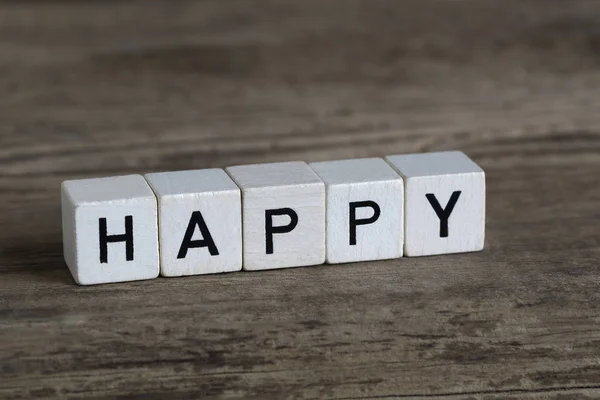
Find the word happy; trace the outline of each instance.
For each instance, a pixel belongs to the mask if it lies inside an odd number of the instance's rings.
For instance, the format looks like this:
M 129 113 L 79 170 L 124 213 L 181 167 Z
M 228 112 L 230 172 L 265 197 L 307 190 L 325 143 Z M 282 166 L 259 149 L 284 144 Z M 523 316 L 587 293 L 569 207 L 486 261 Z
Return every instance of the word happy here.
M 62 187 L 63 243 L 65 260 L 76 282 L 85 285 L 168 277 L 306 266 L 478 251 L 484 248 L 485 222 L 485 175 L 483 170 L 462 152 L 443 152 L 312 163 L 293 162 L 236 166 L 227 168 L 157 173 L 104 178 L 64 181 Z

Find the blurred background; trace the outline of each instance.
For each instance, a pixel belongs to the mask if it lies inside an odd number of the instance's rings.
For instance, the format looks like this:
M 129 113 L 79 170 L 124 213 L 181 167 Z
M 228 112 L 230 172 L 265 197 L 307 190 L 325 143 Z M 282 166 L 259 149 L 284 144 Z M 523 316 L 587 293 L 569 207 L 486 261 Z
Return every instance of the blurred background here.
M 144 171 L 232 165 L 245 162 L 296 159 L 317 160 L 459 147 L 477 157 L 484 146 L 508 146 L 507 138 L 529 132 L 532 138 L 513 150 L 534 149 L 536 138 L 551 131 L 555 143 L 577 138 L 586 144 L 584 131 L 576 138 L 569 134 L 589 129 L 599 123 L 597 85 L 600 79 L 600 4 L 594 0 L 444 0 L 343 0 L 269 1 L 10 1 L 0 3 L 0 97 L 3 176 L 46 174 L 65 178 Z M 546 150 L 560 151 L 560 143 Z M 8 184 L 18 189 L 18 180 Z

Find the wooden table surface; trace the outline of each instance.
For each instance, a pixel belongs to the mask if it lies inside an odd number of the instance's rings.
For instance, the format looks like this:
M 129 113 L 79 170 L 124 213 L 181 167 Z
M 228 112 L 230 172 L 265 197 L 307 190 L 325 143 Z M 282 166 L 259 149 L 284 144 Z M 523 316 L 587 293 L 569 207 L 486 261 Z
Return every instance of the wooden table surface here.
M 121 1 L 31 1 L 0 2 L 0 398 L 106 398 L 183 399 L 187 398 L 328 399 L 600 399 L 600 4 L 597 0 L 475 0 Z M 463 150 L 486 170 L 488 187 L 487 248 L 479 253 L 210 276 L 202 276 L 83 287 L 74 284 L 62 257 L 59 188 L 61 180 L 92 177 L 291 160 L 314 161 L 449 149 Z

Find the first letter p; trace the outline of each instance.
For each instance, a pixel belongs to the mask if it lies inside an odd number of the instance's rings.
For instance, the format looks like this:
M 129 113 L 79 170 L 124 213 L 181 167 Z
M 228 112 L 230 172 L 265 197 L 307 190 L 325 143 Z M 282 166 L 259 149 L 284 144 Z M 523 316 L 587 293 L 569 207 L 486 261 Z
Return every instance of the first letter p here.
M 298 225 L 298 215 L 293 209 L 287 208 L 280 208 L 282 209 L 265 210 L 265 221 L 266 243 L 266 254 L 273 254 L 274 250 L 273 241 L 273 234 L 289 233 Z M 288 216 L 290 220 L 289 224 L 275 227 L 273 225 L 273 216 L 284 216 L 284 215 Z

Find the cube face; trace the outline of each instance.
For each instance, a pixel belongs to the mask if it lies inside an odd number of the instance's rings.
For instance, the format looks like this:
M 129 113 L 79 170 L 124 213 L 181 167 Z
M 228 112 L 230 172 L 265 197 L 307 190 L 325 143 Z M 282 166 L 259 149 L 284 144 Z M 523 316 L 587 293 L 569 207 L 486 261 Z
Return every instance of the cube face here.
M 241 193 L 239 189 L 227 174 L 222 169 L 210 169 L 206 170 L 185 171 L 149 174 L 145 176 L 158 198 L 159 210 L 159 226 L 161 275 L 170 277 L 239 271 L 242 267 L 242 242 Z
M 327 263 L 338 263 L 401 258 L 403 254 L 404 219 L 404 185 L 401 177 L 382 159 L 358 159 L 316 163 L 310 164 L 325 183 L 327 192 Z
M 159 270 L 159 257 L 157 235 L 157 218 L 156 203 L 154 199 L 138 199 L 121 204 L 100 205 L 86 205 L 77 207 L 75 213 L 77 253 L 77 282 L 84 285 L 92 284 L 131 281 L 157 278 Z M 100 232 L 104 223 L 105 219 L 106 233 L 106 240 L 102 240 Z M 124 235 L 128 237 L 119 237 Z
M 403 257 L 403 186 L 402 181 L 392 181 L 353 185 L 334 185 L 327 190 L 327 263 L 337 263 L 391 259 Z
M 258 270 L 305 266 L 323 264 L 325 260 L 325 185 L 306 164 L 298 162 L 229 167 L 225 169 L 242 190 L 243 224 L 243 253 L 245 270 Z
M 63 206 L 63 241 L 65 260 L 76 282 L 83 285 L 129 281 L 157 278 L 159 271 L 157 209 L 156 200 L 150 189 L 142 177 L 138 175 L 131 176 L 73 181 L 63 182 L 62 202 Z
M 420 256 L 480 251 L 484 248 L 485 228 L 485 173 L 461 152 L 449 152 L 388 157 L 388 161 L 405 177 L 406 189 L 405 256 Z M 443 170 L 452 172 L 444 174 Z

